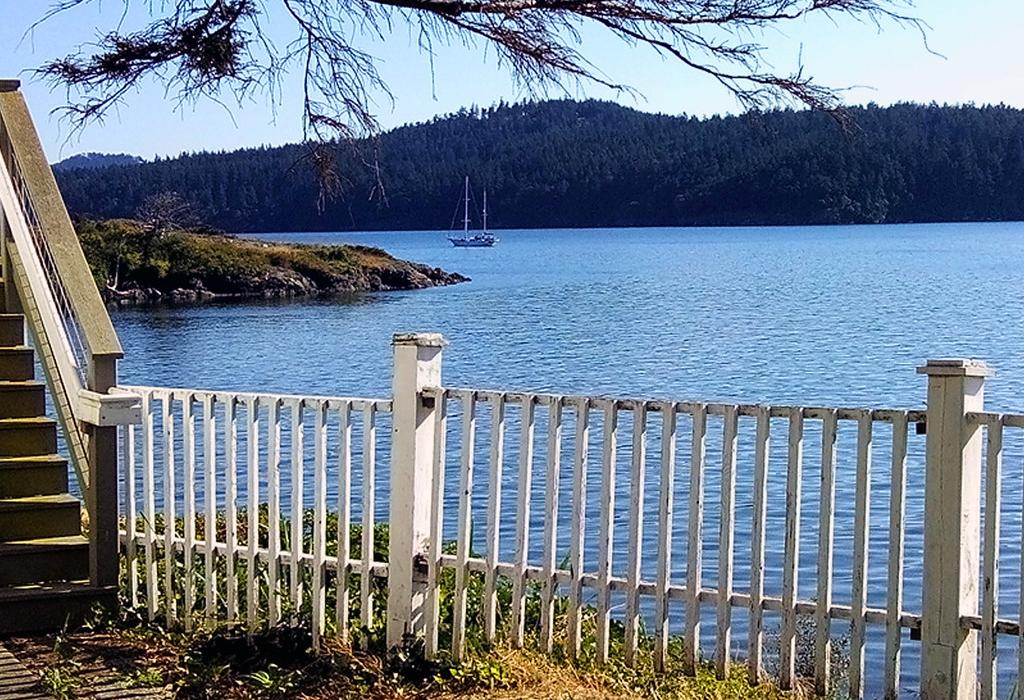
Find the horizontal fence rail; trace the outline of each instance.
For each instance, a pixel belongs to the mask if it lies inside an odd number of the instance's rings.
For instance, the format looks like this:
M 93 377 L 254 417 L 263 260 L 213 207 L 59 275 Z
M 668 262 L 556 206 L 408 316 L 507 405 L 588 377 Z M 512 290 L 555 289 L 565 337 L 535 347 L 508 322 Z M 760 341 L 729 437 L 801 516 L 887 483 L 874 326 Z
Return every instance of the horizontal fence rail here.
M 979 412 L 980 396 L 964 389 L 980 375 L 929 366 L 929 410 L 753 405 L 448 388 L 441 385 L 439 356 L 397 355 L 393 399 L 306 397 L 131 387 L 143 400 L 143 424 L 124 429 L 125 529 L 123 535 L 133 604 L 172 623 L 308 624 L 317 642 L 326 634 L 377 640 L 386 624 L 388 646 L 422 633 L 426 655 L 462 659 L 480 646 L 501 642 L 597 663 L 651 664 L 657 671 L 693 673 L 706 664 L 718 677 L 744 672 L 753 684 L 771 675 L 781 687 L 860 697 L 898 697 L 920 686 L 926 697 L 960 697 L 976 679 L 981 698 L 1002 697 L 1014 692 L 1024 666 L 1021 472 L 1005 473 L 1002 465 L 1024 461 L 1024 415 Z M 928 671 L 945 658 L 932 653 L 952 628 L 961 677 Z M 930 495 L 937 485 L 960 488 L 956 514 L 937 511 Z M 934 537 L 939 519 L 956 516 L 958 537 Z M 935 477 L 945 461 L 957 468 L 956 479 Z M 936 562 L 952 561 L 957 569 L 935 577 Z M 953 453 L 942 450 L 954 425 Z M 927 553 L 937 540 L 945 560 Z M 955 602 L 937 609 L 938 596 Z

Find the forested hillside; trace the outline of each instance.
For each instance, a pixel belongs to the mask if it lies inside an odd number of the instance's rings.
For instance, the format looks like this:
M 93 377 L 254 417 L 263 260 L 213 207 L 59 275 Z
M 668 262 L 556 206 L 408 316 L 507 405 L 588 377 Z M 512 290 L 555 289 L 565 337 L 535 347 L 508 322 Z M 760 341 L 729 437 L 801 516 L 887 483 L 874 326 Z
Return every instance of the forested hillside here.
M 201 153 L 149 163 L 59 172 L 58 178 L 72 213 L 106 218 L 130 216 L 148 194 L 178 191 L 207 223 L 231 231 L 382 229 L 448 229 L 466 174 L 489 191 L 490 223 L 495 227 L 561 227 L 673 225 L 790 224 L 1024 219 L 1024 111 L 1003 107 L 906 106 L 853 108 L 854 129 L 844 132 L 825 114 L 785 111 L 706 119 L 652 115 L 604 102 L 549 101 L 472 110 L 387 132 L 354 155 L 350 146 L 338 147 L 339 168 L 346 181 L 342 196 L 317 209 L 317 179 L 309 166 L 298 163 L 304 147 L 257 148 L 228 153 Z M 386 198 L 381 198 L 369 162 L 378 162 Z

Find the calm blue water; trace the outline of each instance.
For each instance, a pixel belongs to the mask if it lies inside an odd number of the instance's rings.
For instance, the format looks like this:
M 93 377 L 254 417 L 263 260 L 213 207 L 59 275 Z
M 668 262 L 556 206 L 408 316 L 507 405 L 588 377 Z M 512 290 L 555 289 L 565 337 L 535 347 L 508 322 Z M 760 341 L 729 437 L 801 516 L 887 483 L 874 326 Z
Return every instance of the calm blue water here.
M 473 282 L 449 288 L 365 295 L 349 299 L 121 310 L 113 316 L 127 353 L 121 372 L 124 383 L 311 394 L 388 396 L 390 389 L 391 335 L 403 331 L 442 331 L 452 343 L 445 353 L 445 384 L 454 386 L 784 404 L 923 408 L 925 381 L 914 369 L 930 357 L 966 356 L 987 359 L 999 372 L 988 384 L 987 407 L 1024 413 L 1024 223 L 852 227 L 504 231 L 494 250 L 453 249 L 441 233 L 269 234 L 262 238 L 322 243 L 349 242 L 380 246 L 396 255 L 468 274 Z M 1001 616 L 1016 616 L 1019 586 L 1024 438 L 1007 434 L 1005 466 Z M 834 601 L 851 600 L 855 433 L 847 426 L 840 432 L 836 506 Z M 876 428 L 872 481 L 869 606 L 885 606 L 890 432 Z M 906 514 L 906 610 L 919 611 L 924 439 L 911 439 Z M 766 590 L 780 592 L 785 479 L 785 425 L 774 425 L 770 466 Z M 806 437 L 800 597 L 814 598 L 820 431 L 809 425 Z M 743 422 L 737 464 L 736 588 L 745 591 L 750 559 L 752 424 Z M 721 422 L 709 421 L 705 524 L 705 585 L 715 585 Z M 517 430 L 515 410 L 510 413 L 501 530 L 503 557 L 514 551 Z M 615 568 L 620 573 L 628 560 L 625 531 L 629 505 L 629 424 L 624 418 L 620 446 Z M 480 550 L 486 528 L 487 410 L 477 437 L 478 477 L 473 490 L 473 532 Z M 674 579 L 681 582 L 685 569 L 687 479 L 684 466 L 676 483 Z M 531 561 L 538 561 L 544 516 L 544 480 L 538 475 L 533 484 Z M 868 645 L 869 698 L 880 684 L 882 629 L 872 626 Z M 645 514 L 657 512 L 657 431 L 651 428 Z M 650 515 L 645 530 L 643 576 L 654 576 L 657 520 Z M 567 551 L 569 512 L 565 495 L 559 509 L 559 552 Z M 906 643 L 903 679 L 912 684 L 918 662 L 915 643 Z M 746 614 L 736 610 L 734 651 L 742 654 Z M 453 534 L 456 481 L 449 475 L 448 534 Z M 588 525 L 587 570 L 592 570 L 598 532 Z M 597 493 L 600 451 L 592 449 L 591 493 Z M 1007 674 L 1015 662 L 1010 642 L 999 663 Z M 713 641 L 713 611 L 708 609 L 704 634 Z M 571 489 L 569 468 L 562 469 L 561 494 Z M 596 498 L 588 502 L 588 522 L 597 523 Z M 448 444 L 455 464 L 457 429 Z M 572 419 L 567 416 L 564 435 L 571 441 Z M 680 420 L 680 436 L 688 435 L 688 422 Z M 562 464 L 572 464 L 568 444 Z M 546 434 L 541 414 L 537 435 Z M 540 472 L 545 452 L 537 447 Z
M 473 282 L 449 288 L 365 295 L 348 300 L 120 310 L 114 318 L 127 352 L 121 375 L 126 382 L 303 392 L 380 394 L 389 388 L 390 336 L 397 331 L 441 331 L 452 341 L 444 363 L 447 384 L 747 401 L 916 406 L 922 402 L 924 382 L 913 370 L 930 357 L 969 356 L 987 359 L 999 371 L 988 391 L 990 407 L 1024 410 L 1024 224 L 980 224 L 783 228 L 567 230 L 505 231 L 494 249 L 453 249 L 441 233 L 269 234 L 264 238 L 312 242 L 352 242 L 380 246 L 397 255 L 471 275 Z

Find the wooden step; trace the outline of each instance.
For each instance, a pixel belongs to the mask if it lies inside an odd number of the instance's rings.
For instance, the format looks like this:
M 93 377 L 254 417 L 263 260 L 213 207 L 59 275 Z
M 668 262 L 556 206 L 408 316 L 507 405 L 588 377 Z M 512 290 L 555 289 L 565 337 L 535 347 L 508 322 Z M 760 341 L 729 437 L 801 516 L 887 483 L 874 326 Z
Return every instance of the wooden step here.
M 0 500 L 0 542 L 77 535 L 81 534 L 81 518 L 79 501 L 69 494 L 11 498 Z
M 32 381 L 0 381 L 0 419 L 9 418 L 37 417 L 44 416 L 46 412 L 45 397 L 45 386 L 42 382 Z
M 87 539 L 79 535 L 30 540 L 24 540 L 0 543 L 0 586 L 15 586 L 27 584 L 78 580 L 87 578 L 89 574 L 89 544 Z
M 74 582 L 0 588 L 0 636 L 12 636 L 20 634 L 56 631 L 66 628 L 74 629 L 94 615 L 96 606 L 112 608 L 117 604 L 117 587 L 92 587 L 85 580 Z
M 33 456 L 54 454 L 57 450 L 56 429 L 56 422 L 52 419 L 41 417 L 21 418 L 0 419 L 0 457 Z
M 0 313 L 0 346 L 19 346 L 24 345 L 24 316 L 19 314 L 12 314 Z
M 66 460 L 58 455 L 52 455 L 21 457 L 0 457 L 0 498 L 11 498 L 41 495 L 53 495 L 66 493 L 68 489 L 68 465 Z
M 0 347 L 0 381 L 25 381 L 34 379 L 35 374 L 34 361 L 34 353 L 31 347 L 24 346 L 13 346 L 9 347 Z

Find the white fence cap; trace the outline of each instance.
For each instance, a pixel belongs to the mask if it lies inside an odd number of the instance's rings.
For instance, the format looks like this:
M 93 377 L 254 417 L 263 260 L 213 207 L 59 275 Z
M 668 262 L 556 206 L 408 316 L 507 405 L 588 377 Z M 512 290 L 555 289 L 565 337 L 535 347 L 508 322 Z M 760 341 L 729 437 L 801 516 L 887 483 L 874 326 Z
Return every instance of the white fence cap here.
M 422 347 L 443 347 L 448 344 L 444 337 L 441 333 L 397 333 L 393 335 L 392 345 L 410 345 Z
M 983 360 L 960 358 L 948 358 L 946 359 L 936 359 L 928 360 L 926 365 L 917 369 L 917 373 L 932 376 L 962 376 L 985 377 L 993 376 L 996 372 Z

